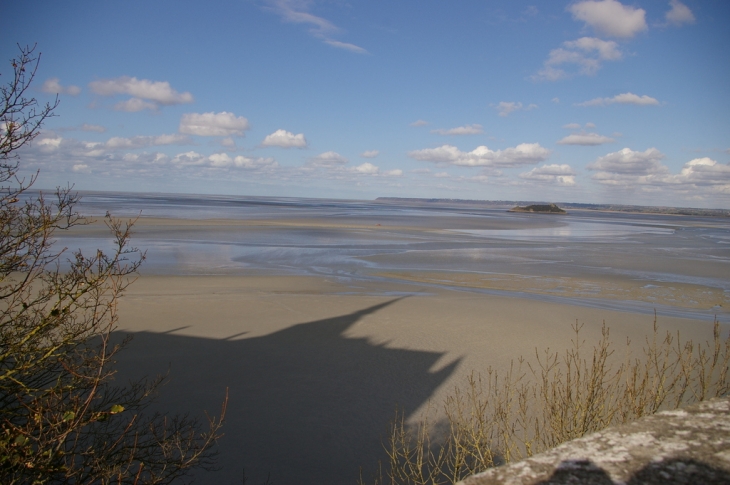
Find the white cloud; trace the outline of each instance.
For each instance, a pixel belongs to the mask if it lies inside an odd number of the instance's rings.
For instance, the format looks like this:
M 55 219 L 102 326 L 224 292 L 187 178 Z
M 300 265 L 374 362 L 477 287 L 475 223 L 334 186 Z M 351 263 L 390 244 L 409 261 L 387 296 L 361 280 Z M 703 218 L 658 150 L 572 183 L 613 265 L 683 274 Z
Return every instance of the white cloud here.
M 499 116 L 506 117 L 511 113 L 515 111 L 530 111 L 539 107 L 535 104 L 530 104 L 525 106 L 520 102 L 506 102 L 502 101 L 494 108 L 499 112 Z
M 552 102 L 558 104 L 560 103 L 560 99 L 558 97 L 554 97 L 553 99 L 552 97 Z
M 126 76 L 113 79 L 106 79 L 90 82 L 89 86 L 94 93 L 104 96 L 113 96 L 121 94 L 132 96 L 129 100 L 116 104 L 115 109 L 127 111 L 139 111 L 143 109 L 156 109 L 160 106 L 164 106 L 191 103 L 195 100 L 189 91 L 181 93 L 172 88 L 169 82 L 155 81 Z
M 646 95 L 639 96 L 630 92 L 617 95 L 611 98 L 596 98 L 591 100 L 576 104 L 576 106 L 590 107 L 593 106 L 604 106 L 612 104 L 629 104 L 643 106 L 659 105 L 661 103 L 656 99 Z
M 307 165 L 312 167 L 325 168 L 339 167 L 348 163 L 348 159 L 336 152 L 332 151 L 328 151 L 311 158 L 308 160 Z
M 230 136 L 220 140 L 220 144 L 224 147 L 229 148 L 236 148 L 236 144 L 235 140 L 231 137 Z
M 367 50 L 354 44 L 343 42 L 333 39 L 333 36 L 343 31 L 327 20 L 312 14 L 307 11 L 310 2 L 298 0 L 268 0 L 269 5 L 268 9 L 279 15 L 285 22 L 310 25 L 309 33 L 314 37 L 320 39 L 326 44 L 338 48 L 361 54 L 366 54 Z
M 375 158 L 379 155 L 379 151 L 377 150 L 367 150 L 369 151 L 364 151 L 361 155 L 361 157 L 366 158 Z
M 115 104 L 114 109 L 118 111 L 133 112 L 138 112 L 146 109 L 154 111 L 159 108 L 158 104 L 140 99 L 141 98 L 131 98 L 126 101 L 122 101 Z
M 577 123 L 571 123 L 564 125 L 563 128 L 574 130 L 582 128 L 581 127 L 581 125 Z
M 669 182 L 680 184 L 689 184 L 701 187 L 706 186 L 716 186 L 720 188 L 724 187 L 724 191 L 730 194 L 730 165 L 724 165 L 705 156 L 704 158 L 694 159 L 686 163 L 678 175 L 672 177 Z
M 616 61 L 621 59 L 623 55 L 619 49 L 618 44 L 613 41 L 607 41 L 591 37 L 583 37 L 574 41 L 565 41 L 561 47 L 551 51 L 541 70 L 531 78 L 535 81 L 554 81 L 571 77 L 576 74 L 585 75 L 595 75 L 605 61 Z M 573 72 L 566 71 L 565 66 L 573 65 L 577 67 L 577 71 Z
M 412 123 L 410 123 L 410 126 L 416 127 L 425 126 L 429 124 L 428 122 L 420 119 Z
M 38 145 L 37 146 L 40 152 L 45 154 L 55 152 L 59 150 L 64 139 L 62 137 L 53 135 L 52 133 L 47 134 L 49 135 L 39 137 L 38 139 L 34 141 L 34 145 Z
M 598 32 L 610 36 L 624 38 L 629 38 L 647 29 L 645 18 L 646 12 L 642 9 L 624 5 L 615 0 L 586 0 L 571 5 L 568 9 L 572 14 L 574 19 L 583 21 Z
M 103 133 L 107 131 L 107 130 L 104 126 L 92 124 L 88 124 L 84 123 L 79 129 L 82 131 L 93 132 Z
M 60 83 L 59 78 L 55 77 L 46 80 L 42 85 L 41 90 L 46 93 L 53 94 L 68 94 L 73 96 L 77 96 L 81 92 L 81 88 L 74 85 L 70 85 L 64 88 Z
M 593 146 L 609 143 L 616 141 L 612 138 L 594 133 L 574 133 L 563 138 L 557 142 L 557 144 L 564 145 L 570 145 Z
M 597 126 L 594 123 L 590 122 L 585 124 L 585 127 L 591 129 L 595 128 Z
M 233 113 L 227 112 L 214 113 L 214 112 L 206 113 L 187 113 L 182 116 L 178 130 L 182 133 L 201 136 L 243 136 L 245 131 L 249 129 L 249 124 L 247 119 L 243 117 L 236 117 Z
M 471 135 L 484 133 L 483 132 L 482 126 L 478 124 L 474 124 L 470 125 L 466 125 L 449 129 L 441 129 L 431 130 L 431 133 L 442 135 Z
M 91 171 L 88 165 L 86 164 L 76 164 L 72 166 L 72 170 L 75 172 L 82 173 L 90 173 Z
M 383 172 L 383 175 L 388 176 L 397 177 L 402 176 L 403 172 L 403 170 L 399 169 L 395 169 L 391 170 Z
M 515 166 L 536 164 L 547 159 L 550 151 L 536 143 L 524 143 L 517 146 L 494 151 L 485 146 L 480 146 L 470 152 L 462 152 L 456 146 L 446 145 L 436 148 L 411 151 L 408 156 L 417 160 L 462 166 L 510 167 Z
M 191 144 L 191 140 L 186 136 L 178 134 L 165 134 L 167 135 L 149 136 L 137 136 L 128 138 L 120 137 L 113 137 L 105 142 L 86 142 L 81 145 L 87 150 L 81 153 L 86 156 L 96 156 L 110 151 L 121 150 L 130 150 L 154 146 L 179 145 Z
M 361 54 L 366 54 L 369 52 L 363 48 L 353 44 L 334 40 L 330 39 L 324 39 L 324 43 L 328 45 L 342 49 L 349 50 L 349 51 Z
M 668 174 L 668 168 L 659 162 L 665 157 L 657 148 L 650 148 L 643 152 L 633 150 L 625 148 L 619 151 L 607 154 L 587 166 L 588 170 L 597 172 L 592 178 L 600 183 L 608 185 L 639 184 L 649 184 Z
M 354 171 L 363 174 L 376 174 L 379 172 L 379 168 L 376 166 L 368 162 L 367 162 L 353 168 Z
M 685 5 L 678 0 L 670 0 L 671 9 L 666 14 L 665 16 L 667 23 L 679 26 L 686 23 L 695 23 L 695 18 L 691 10 Z
M 441 178 L 447 178 L 451 177 L 449 173 L 445 172 L 439 172 L 434 174 L 434 177 Z
M 226 153 L 215 153 L 208 156 L 203 155 L 194 151 L 179 153 L 169 160 L 169 163 L 178 168 L 188 168 L 195 167 L 213 169 L 229 169 L 262 170 L 270 170 L 278 167 L 278 163 L 272 158 L 253 158 L 242 156 L 241 155 L 233 157 Z
M 640 152 L 625 148 L 619 152 L 611 153 L 588 165 L 588 169 L 597 172 L 592 178 L 599 183 L 622 189 L 640 188 L 645 191 L 672 191 L 675 195 L 697 199 L 706 199 L 710 196 L 730 196 L 730 165 L 722 164 L 707 157 L 694 159 L 686 163 L 678 174 L 671 174 L 668 168 L 659 161 L 664 157 L 659 151 L 653 148 Z
M 293 133 L 280 129 L 265 137 L 262 143 L 262 146 L 272 147 L 273 146 L 285 148 L 304 148 L 307 146 L 307 142 L 303 133 L 295 135 Z
M 540 167 L 536 167 L 529 171 L 519 174 L 519 178 L 545 184 L 554 184 L 562 186 L 572 186 L 576 185 L 575 178 L 575 172 L 568 164 L 551 164 L 549 165 L 544 165 Z
M 232 168 L 253 169 L 274 168 L 278 166 L 278 163 L 272 158 L 251 158 L 239 155 L 240 156 L 232 157 L 226 153 L 217 153 L 211 155 L 204 159 L 210 167 L 217 168 Z

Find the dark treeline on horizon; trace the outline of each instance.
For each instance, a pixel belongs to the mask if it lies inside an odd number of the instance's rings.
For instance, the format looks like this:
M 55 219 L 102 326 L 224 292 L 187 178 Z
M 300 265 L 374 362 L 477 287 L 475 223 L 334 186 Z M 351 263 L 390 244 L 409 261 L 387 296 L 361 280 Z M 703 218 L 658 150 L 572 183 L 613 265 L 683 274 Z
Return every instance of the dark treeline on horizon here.
M 559 202 L 555 204 L 562 208 L 636 213 L 642 213 L 697 216 L 724 217 L 730 217 L 730 210 L 724 209 L 714 209 L 656 206 L 625 205 L 617 204 L 600 204 Z M 445 198 L 414 198 L 392 197 L 378 197 L 375 201 L 417 203 L 442 203 L 467 204 L 498 207 L 548 204 L 551 202 L 541 201 L 520 201 L 498 200 L 453 199 Z

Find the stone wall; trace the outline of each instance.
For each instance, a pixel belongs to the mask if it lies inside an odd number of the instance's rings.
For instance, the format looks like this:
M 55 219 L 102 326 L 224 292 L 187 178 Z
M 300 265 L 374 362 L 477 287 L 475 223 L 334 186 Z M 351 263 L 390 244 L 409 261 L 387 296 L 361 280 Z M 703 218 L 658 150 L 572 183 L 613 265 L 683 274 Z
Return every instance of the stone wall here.
M 568 442 L 548 451 L 525 460 L 489 470 L 462 481 L 459 485 L 549 485 L 568 484 L 603 485 L 676 484 L 689 485 L 730 484 L 730 397 L 703 402 L 680 410 L 662 412 L 625 425 L 614 427 Z

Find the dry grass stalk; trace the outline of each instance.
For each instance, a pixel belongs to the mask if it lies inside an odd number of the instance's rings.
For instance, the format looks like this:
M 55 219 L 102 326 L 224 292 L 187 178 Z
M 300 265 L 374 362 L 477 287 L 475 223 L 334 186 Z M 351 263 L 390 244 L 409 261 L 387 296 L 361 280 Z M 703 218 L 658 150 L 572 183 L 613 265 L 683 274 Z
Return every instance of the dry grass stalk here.
M 712 342 L 696 344 L 668 333 L 661 339 L 655 316 L 653 334 L 647 338 L 639 357 L 632 356 L 631 342 L 627 340 L 624 359 L 620 360 L 614 355 L 608 327 L 603 324 L 601 337 L 590 350 L 580 336 L 582 325 L 575 324 L 571 347 L 562 354 L 545 349 L 542 353 L 536 350 L 535 361 L 531 363 L 521 357 L 503 377 L 490 368 L 484 376 L 474 372 L 468 377 L 466 389 L 457 388 L 443 401 L 444 420 L 436 421 L 431 405 L 417 425 L 409 426 L 403 413 L 397 412 L 385 447 L 389 458 L 385 473 L 381 464 L 375 485 L 425 485 L 452 484 L 466 477 L 500 464 L 525 458 L 571 440 L 616 424 L 622 424 L 664 409 L 674 409 L 691 403 L 729 394 L 728 370 L 730 359 L 730 336 L 721 339 L 719 322 L 715 319 Z

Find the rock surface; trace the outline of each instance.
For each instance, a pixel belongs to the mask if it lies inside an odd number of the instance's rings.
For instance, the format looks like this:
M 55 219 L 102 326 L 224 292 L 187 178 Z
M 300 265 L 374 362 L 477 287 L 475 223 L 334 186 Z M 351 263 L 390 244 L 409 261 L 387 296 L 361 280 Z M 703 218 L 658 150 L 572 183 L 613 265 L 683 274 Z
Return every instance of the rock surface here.
M 525 460 L 489 470 L 466 479 L 458 485 L 560 485 L 564 484 L 607 485 L 672 484 L 701 485 L 730 484 L 730 397 L 703 402 L 680 410 L 661 412 L 629 424 L 610 428 L 563 444 L 553 449 Z

